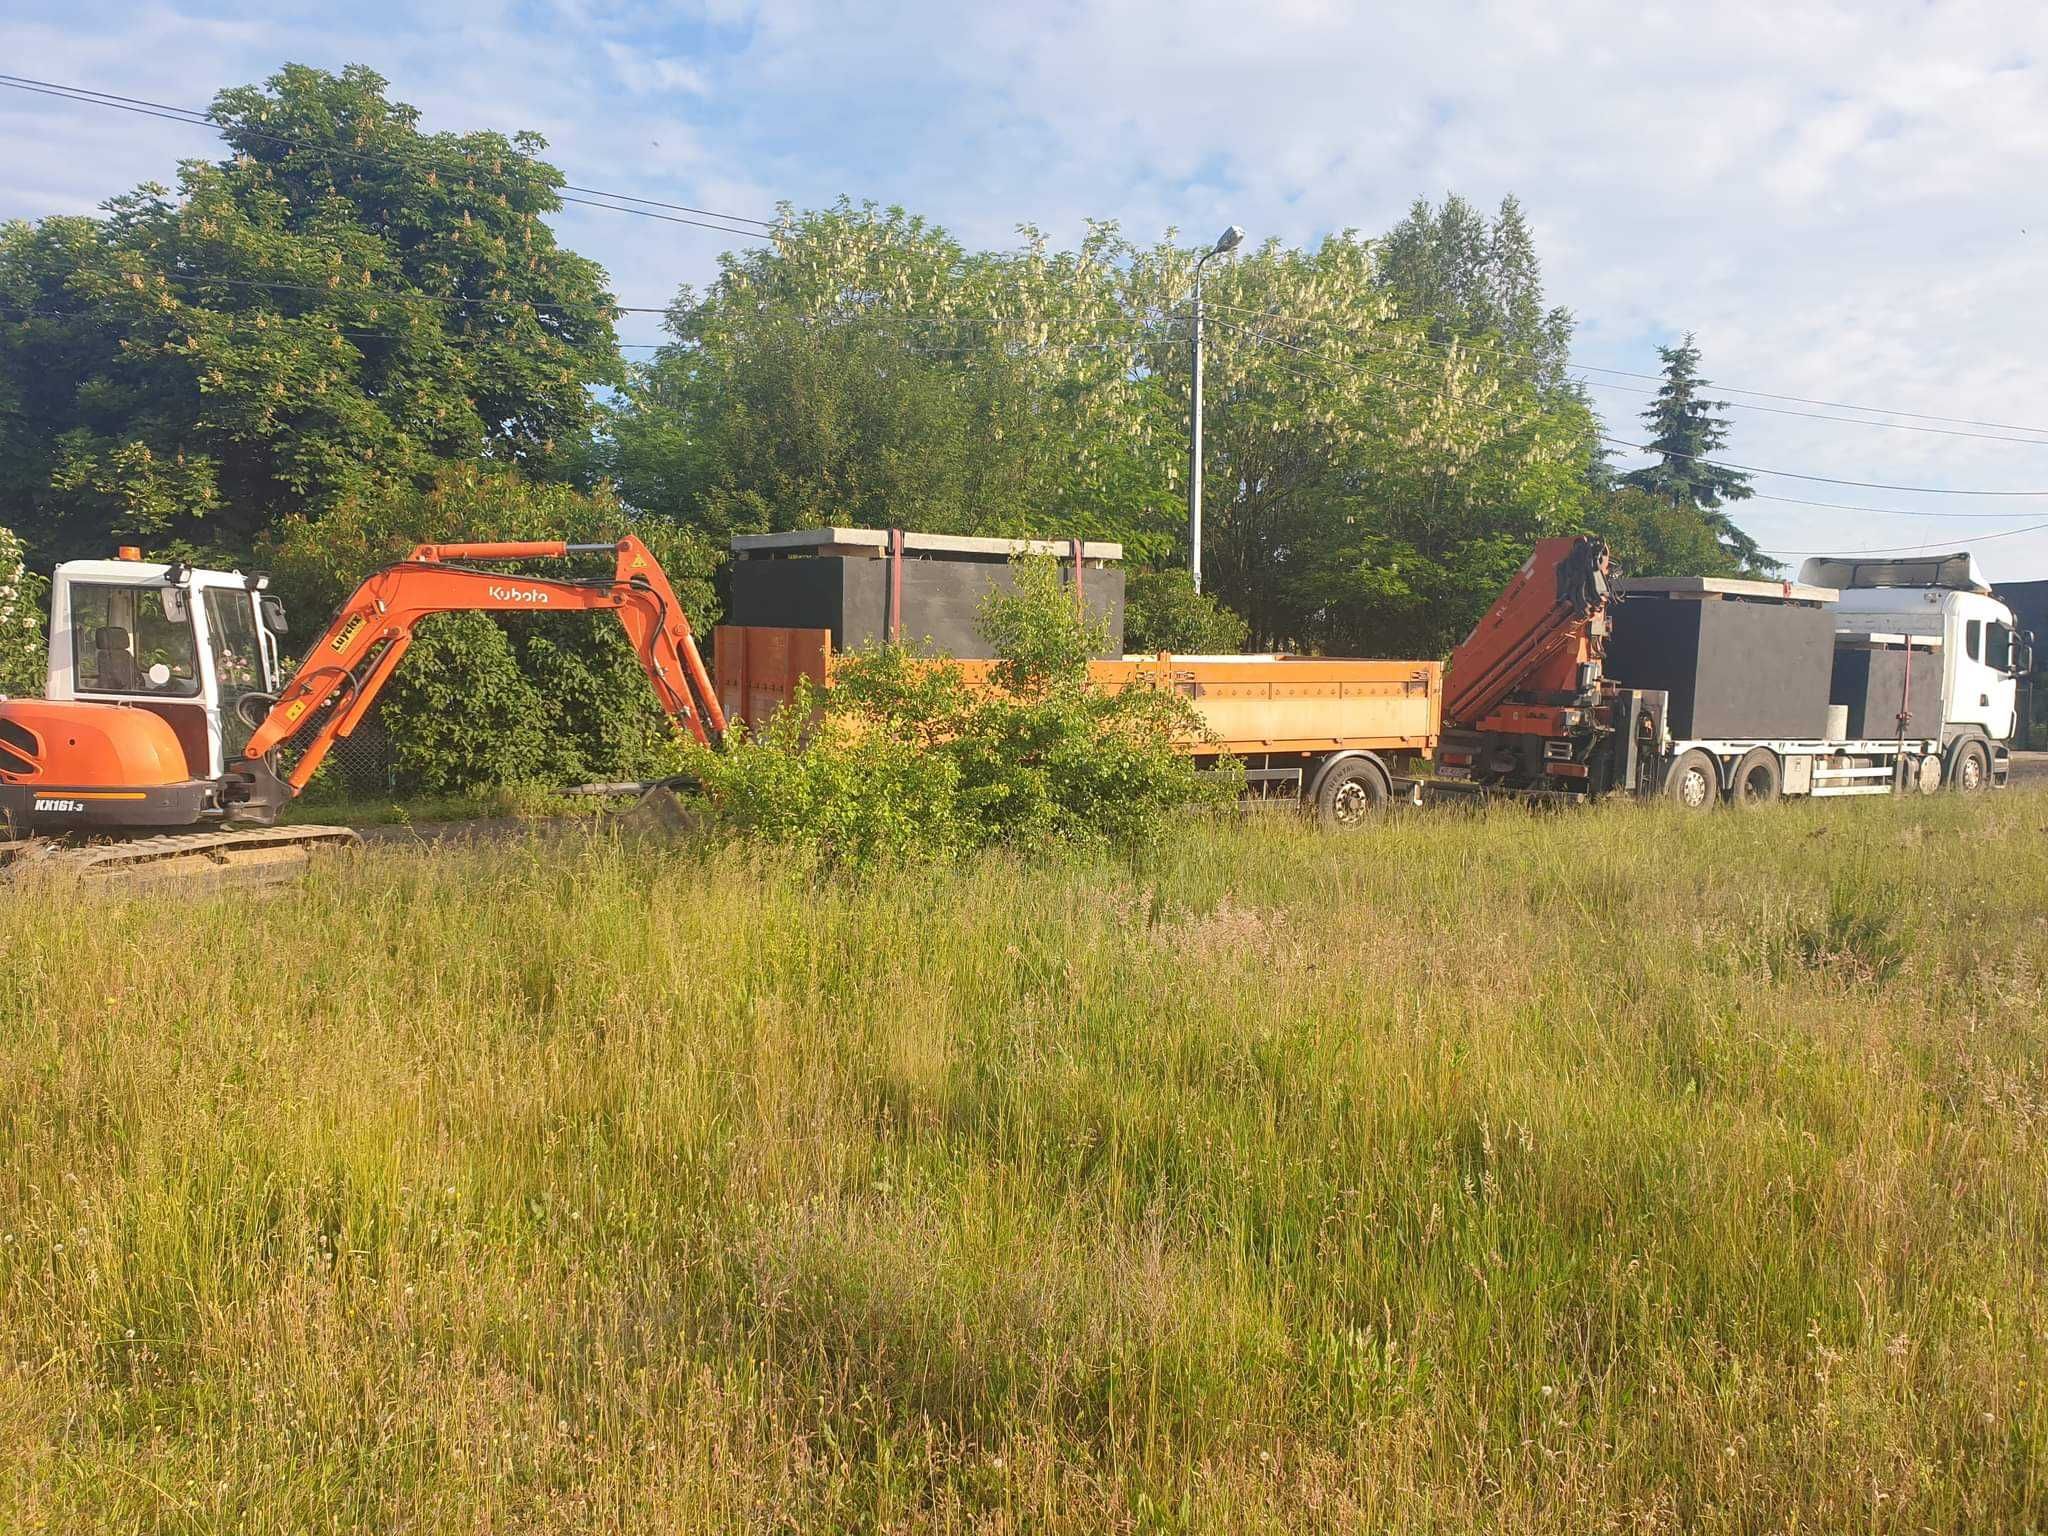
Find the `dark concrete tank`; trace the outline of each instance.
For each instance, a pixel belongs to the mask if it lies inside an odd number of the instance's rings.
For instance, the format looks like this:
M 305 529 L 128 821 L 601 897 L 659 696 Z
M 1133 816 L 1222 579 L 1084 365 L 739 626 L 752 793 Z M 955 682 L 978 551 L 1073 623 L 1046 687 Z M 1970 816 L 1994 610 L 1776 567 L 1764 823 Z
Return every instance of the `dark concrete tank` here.
M 837 652 L 891 639 L 892 578 L 898 557 L 891 553 L 891 534 L 881 530 L 831 528 L 733 538 L 729 625 L 828 629 Z M 976 627 L 987 594 L 1013 589 L 1012 554 L 1020 552 L 1058 560 L 1062 580 L 1070 587 L 1079 579 L 1084 610 L 1108 629 L 1105 658 L 1123 653 L 1124 581 L 1119 543 L 1083 541 L 1077 566 L 1071 541 L 990 539 L 904 533 L 900 561 L 900 610 L 895 633 L 902 641 L 959 658 L 984 658 L 993 654 Z
M 1819 740 L 1825 733 L 1834 659 L 1834 590 L 1788 583 L 1709 578 L 1620 581 L 1605 658 L 1605 675 L 1627 687 L 1667 692 L 1670 730 L 1678 738 L 1737 740 L 1771 739 Z

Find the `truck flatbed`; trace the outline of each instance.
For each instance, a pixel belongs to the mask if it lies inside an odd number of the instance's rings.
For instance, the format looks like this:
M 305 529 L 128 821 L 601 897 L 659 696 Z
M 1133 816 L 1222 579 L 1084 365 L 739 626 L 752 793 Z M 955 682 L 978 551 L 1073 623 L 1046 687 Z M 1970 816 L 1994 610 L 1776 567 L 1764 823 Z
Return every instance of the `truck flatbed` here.
M 1215 739 L 1189 745 L 1196 755 L 1324 754 L 1346 749 L 1425 754 L 1434 747 L 1440 730 L 1442 664 L 1428 661 L 1252 655 L 1207 656 L 1164 654 L 1092 661 L 1090 679 L 1106 691 L 1142 686 L 1172 690 L 1189 699 Z M 756 730 L 793 695 L 800 680 L 827 685 L 835 662 L 827 631 L 722 625 L 714 634 L 717 688 L 729 719 L 740 719 Z M 984 660 L 947 661 L 973 684 L 987 681 L 997 664 Z

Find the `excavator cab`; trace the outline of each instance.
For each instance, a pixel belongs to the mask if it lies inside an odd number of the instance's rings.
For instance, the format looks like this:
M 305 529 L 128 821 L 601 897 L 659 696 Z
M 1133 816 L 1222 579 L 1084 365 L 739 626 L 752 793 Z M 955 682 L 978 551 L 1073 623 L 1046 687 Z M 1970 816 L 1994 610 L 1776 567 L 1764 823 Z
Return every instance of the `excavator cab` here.
M 217 783 L 255 729 L 238 705 L 251 695 L 267 704 L 279 689 L 283 609 L 265 590 L 266 578 L 141 560 L 137 551 L 123 550 L 120 559 L 67 561 L 53 573 L 48 667 L 44 700 L 0 700 L 0 817 L 14 836 L 109 827 L 169 829 L 214 819 L 220 812 Z

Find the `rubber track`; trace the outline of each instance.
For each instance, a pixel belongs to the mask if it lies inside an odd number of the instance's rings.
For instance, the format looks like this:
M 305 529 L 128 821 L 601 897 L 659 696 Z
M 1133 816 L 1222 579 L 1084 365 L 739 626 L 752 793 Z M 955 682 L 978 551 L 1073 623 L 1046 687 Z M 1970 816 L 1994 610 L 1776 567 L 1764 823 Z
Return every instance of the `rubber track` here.
M 184 874 L 217 875 L 281 865 L 297 853 L 302 855 L 359 846 L 362 838 L 351 828 L 326 826 L 291 826 L 159 835 L 152 837 L 81 844 L 39 839 L 12 852 L 0 848 L 0 870 L 82 876 L 94 878 L 133 874 L 150 877 L 172 877 Z

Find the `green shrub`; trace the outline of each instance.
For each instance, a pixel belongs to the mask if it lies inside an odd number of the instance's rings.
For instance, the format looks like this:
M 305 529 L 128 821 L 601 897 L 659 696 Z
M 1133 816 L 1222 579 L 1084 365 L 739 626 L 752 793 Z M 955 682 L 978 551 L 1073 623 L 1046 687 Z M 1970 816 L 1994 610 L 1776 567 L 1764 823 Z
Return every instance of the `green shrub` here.
M 1233 654 L 1243 651 L 1250 633 L 1244 619 L 1209 594 L 1196 591 L 1189 573 L 1182 567 L 1162 570 L 1132 572 L 1127 581 L 1125 603 L 1125 649 L 1132 653 Z
M 727 830 L 813 853 L 829 863 L 863 866 L 880 861 L 946 856 L 970 844 L 970 829 L 962 824 L 958 769 L 950 757 L 914 735 L 871 729 L 836 708 L 821 711 L 807 684 L 758 738 L 735 727 L 722 752 L 688 752 L 689 765 Z
M 947 855 L 976 847 L 1134 846 L 1155 837 L 1171 820 L 1232 799 L 1239 785 L 1234 771 L 1199 772 L 1181 744 L 1200 733 L 1199 720 L 1183 698 L 1144 687 L 1109 693 L 1090 686 L 1087 659 L 1100 648 L 1101 634 L 1076 613 L 1072 599 L 1049 562 L 1021 562 L 1014 593 L 991 595 L 981 625 L 1000 657 L 991 688 L 974 689 L 942 658 L 923 658 L 890 646 L 847 655 L 822 701 L 804 693 L 756 740 L 737 732 L 724 753 L 689 752 L 690 766 L 724 827 L 856 865 L 887 857 Z
M 389 685 L 385 718 L 391 725 L 393 753 L 403 787 L 435 795 L 549 776 L 566 777 L 566 755 L 546 728 L 547 704 L 524 675 L 504 630 L 482 614 L 448 614 L 423 621 L 409 654 Z
M 0 695 L 41 695 L 45 678 L 44 609 L 47 581 L 26 566 L 24 545 L 17 535 L 0 526 Z

